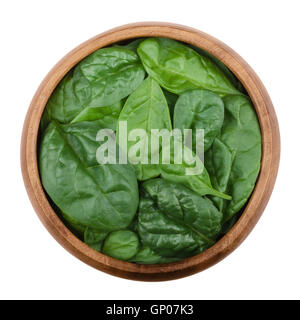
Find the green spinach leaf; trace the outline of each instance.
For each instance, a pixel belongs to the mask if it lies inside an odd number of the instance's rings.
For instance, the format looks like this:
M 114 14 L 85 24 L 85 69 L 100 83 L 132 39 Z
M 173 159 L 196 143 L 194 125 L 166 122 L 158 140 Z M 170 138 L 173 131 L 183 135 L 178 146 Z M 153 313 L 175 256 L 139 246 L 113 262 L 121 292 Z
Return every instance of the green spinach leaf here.
M 138 204 L 138 187 L 134 171 L 130 165 L 111 164 L 99 165 L 96 160 L 96 151 L 99 145 L 95 140 L 97 132 L 100 128 L 97 122 L 82 122 L 69 125 L 61 125 L 53 120 L 46 130 L 41 143 L 39 159 L 40 172 L 43 185 L 50 197 L 65 215 L 78 224 L 98 230 L 111 231 L 127 227 L 135 215 Z
M 84 121 L 88 121 L 99 120 L 99 124 L 104 128 L 109 128 L 116 131 L 117 120 L 124 103 L 122 100 L 117 102 L 110 106 L 84 107 L 80 103 L 75 94 L 73 87 L 73 71 L 70 71 L 63 79 L 50 97 L 48 101 L 41 120 L 40 131 L 44 132 L 51 120 L 55 120 L 63 124 L 74 123 Z
M 212 184 L 217 190 L 221 192 L 226 193 L 233 161 L 233 154 L 229 148 L 218 138 L 216 138 L 213 143 L 210 149 L 206 152 L 205 157 L 205 165 L 210 175 Z M 217 197 L 212 197 L 212 199 L 215 204 L 221 212 L 224 212 L 226 204 L 229 202 Z
M 200 54 L 201 55 L 205 56 L 214 62 L 218 67 L 226 76 L 237 90 L 244 94 L 248 94 L 247 93 L 240 81 L 237 78 L 229 69 L 224 63 L 219 60 L 214 56 L 206 51 L 198 47 L 190 45 L 190 47 Z
M 201 89 L 187 91 L 180 95 L 175 105 L 174 120 L 174 128 L 180 129 L 183 133 L 185 129 L 193 129 L 193 140 L 195 146 L 195 129 L 204 129 L 204 151 L 209 149 L 215 138 L 220 132 L 224 118 L 224 105 L 222 99 L 216 94 L 210 91 Z
M 153 179 L 143 183 L 142 188 L 143 191 L 140 202 L 139 215 L 139 234 L 143 243 L 156 253 L 166 257 L 187 257 L 204 250 L 213 244 L 221 228 L 222 214 L 217 210 L 209 199 L 201 197 L 194 192 L 179 184 L 169 182 L 163 179 Z
M 48 101 L 41 121 L 41 130 L 44 131 L 51 120 L 55 120 L 61 123 L 66 124 L 72 121 L 83 109 L 83 107 L 78 100 L 75 94 L 73 87 L 73 70 L 71 70 L 61 81 L 55 89 Z
M 74 88 L 75 94 L 80 103 L 84 108 L 89 107 L 95 107 L 108 106 L 118 102 L 127 96 L 132 92 L 140 85 L 144 78 L 145 74 L 143 67 L 136 53 L 130 50 L 118 48 L 104 48 L 96 51 L 80 62 L 74 69 Z
M 155 164 L 151 164 L 151 129 L 161 129 L 165 128 L 170 130 L 172 129 L 168 106 L 162 90 L 155 80 L 147 78 L 128 98 L 120 114 L 118 124 L 121 121 L 127 121 L 127 133 L 134 129 L 144 129 L 148 136 L 140 139 L 141 147 L 143 154 L 146 148 L 148 152 L 147 158 L 143 159 L 141 157 L 140 161 L 145 163 L 136 164 L 135 167 L 137 171 L 138 180 L 146 180 L 157 176 L 160 174 L 160 170 L 159 166 Z M 128 141 L 128 150 L 138 142 L 136 141 Z M 128 156 L 129 161 L 135 161 L 129 153 Z M 117 142 L 119 138 L 119 127 L 118 125 L 117 134 Z M 132 156 L 136 157 L 136 153 Z
M 137 234 L 129 230 L 122 230 L 116 231 L 110 233 L 106 239 L 103 246 L 103 253 L 114 258 L 122 260 L 129 260 L 137 254 L 139 246 L 139 240 Z
M 215 63 L 208 58 L 199 54 L 192 49 L 174 40 L 165 38 L 150 38 L 143 41 L 139 46 L 137 51 L 148 74 L 158 82 L 165 89 L 176 94 L 180 94 L 187 90 L 200 88 L 207 89 L 222 95 L 235 94 L 240 93 L 231 83 Z
M 187 160 L 183 155 L 182 159 L 182 163 L 179 164 L 175 163 L 175 157 L 177 154 L 174 147 L 174 137 L 170 144 L 170 164 L 160 164 L 160 169 L 161 177 L 169 181 L 182 184 L 202 196 L 205 195 L 213 195 L 225 199 L 229 200 L 232 198 L 230 196 L 219 191 L 213 188 L 212 183 L 211 185 L 210 177 L 200 158 L 197 157 L 192 151 L 185 147 L 186 150 Z M 187 170 L 195 171 L 191 174 L 187 174 Z M 192 164 L 191 160 L 194 160 L 194 164 Z M 199 173 L 198 172 L 199 169 L 203 169 Z M 193 156 L 193 159 L 189 158 Z

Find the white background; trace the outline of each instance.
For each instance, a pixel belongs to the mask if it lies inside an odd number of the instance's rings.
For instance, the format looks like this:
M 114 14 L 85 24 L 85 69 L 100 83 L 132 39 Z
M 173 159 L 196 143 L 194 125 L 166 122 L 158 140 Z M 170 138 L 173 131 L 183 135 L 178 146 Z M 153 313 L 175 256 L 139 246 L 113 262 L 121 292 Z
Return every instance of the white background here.
M 300 21 L 299 15 L 300 7 L 299 1 L 228 0 L 224 1 L 155 0 L 65 1 L 61 0 L 41 1 L 0 1 L 0 102 L 1 106 L 0 137 L 1 141 L 0 174 L 1 224 L 0 233 L 0 298 L 5 299 L 218 299 L 271 299 L 300 298 L 300 243 L 299 176 L 300 82 L 300 43 L 299 39 Z M 255 70 L 265 85 L 273 101 L 280 124 L 282 144 L 281 164 L 277 181 L 272 197 L 260 221 L 245 242 L 227 258 L 215 266 L 201 273 L 180 280 L 158 283 L 146 283 L 120 279 L 98 271 L 86 265 L 68 253 L 50 236 L 37 217 L 26 194 L 21 175 L 19 159 L 19 149 L 22 126 L 29 103 L 42 79 L 58 60 L 77 45 L 93 36 L 116 26 L 136 21 L 165 21 L 188 25 L 206 32 L 225 42 L 241 55 Z

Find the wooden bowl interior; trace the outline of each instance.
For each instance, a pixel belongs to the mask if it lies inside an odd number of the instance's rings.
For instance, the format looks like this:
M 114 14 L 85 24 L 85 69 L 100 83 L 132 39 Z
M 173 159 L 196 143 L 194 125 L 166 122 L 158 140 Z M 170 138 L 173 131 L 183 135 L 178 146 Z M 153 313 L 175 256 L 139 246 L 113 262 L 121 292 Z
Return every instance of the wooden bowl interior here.
M 57 63 L 45 78 L 38 89 L 30 105 L 24 124 L 21 147 L 21 163 L 24 182 L 30 199 L 34 208 L 42 222 L 55 239 L 70 252 L 84 262 L 98 269 L 113 275 L 134 280 L 155 281 L 168 280 L 187 276 L 205 269 L 220 261 L 235 249 L 248 235 L 260 217 L 270 197 L 275 181 L 279 164 L 280 146 L 279 128 L 272 103 L 262 83 L 248 64 L 236 53 L 226 45 L 218 40 L 200 31 L 186 27 L 167 23 L 138 23 L 123 26 L 101 34 L 85 42 L 73 50 Z M 254 190 L 240 218 L 231 230 L 209 249 L 199 255 L 174 263 L 159 265 L 140 265 L 114 259 L 93 250 L 76 237 L 63 223 L 56 214 L 48 201 L 40 180 L 37 161 L 37 142 L 40 119 L 48 99 L 55 88 L 67 72 L 88 55 L 98 49 L 118 42 L 141 37 L 152 37 L 150 36 L 169 37 L 199 47 L 213 55 L 225 64 L 241 82 L 247 91 L 254 105 L 259 120 L 262 136 L 262 156 L 260 173 Z

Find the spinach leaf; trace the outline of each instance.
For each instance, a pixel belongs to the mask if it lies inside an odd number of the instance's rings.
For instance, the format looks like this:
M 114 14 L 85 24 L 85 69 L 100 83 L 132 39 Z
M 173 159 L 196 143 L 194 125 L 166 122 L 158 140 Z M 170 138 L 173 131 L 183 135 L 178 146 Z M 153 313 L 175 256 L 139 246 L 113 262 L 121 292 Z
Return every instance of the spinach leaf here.
M 187 257 L 204 250 L 213 244 L 221 228 L 222 214 L 215 208 L 210 200 L 199 196 L 194 192 L 179 184 L 169 182 L 163 179 L 154 179 L 144 182 L 142 185 L 143 192 L 140 200 L 139 217 L 139 234 L 143 243 L 156 253 L 166 257 Z
M 211 185 L 210 177 L 206 169 L 200 159 L 194 155 L 194 159 L 199 163 L 199 167 L 203 170 L 199 173 L 195 172 L 195 174 L 187 175 L 187 171 L 196 168 L 194 164 L 188 163 L 182 156 L 182 164 L 175 164 L 175 160 L 174 137 L 170 144 L 170 164 L 160 164 L 160 169 L 161 177 L 169 181 L 182 184 L 195 192 L 200 195 L 213 195 L 225 199 L 229 200 L 232 198 L 230 196 L 219 191 L 213 188 L 212 183 Z M 187 152 L 188 158 L 194 153 L 185 146 Z
M 219 68 L 208 58 L 199 54 L 192 49 L 174 40 L 165 38 L 150 38 L 143 41 L 139 46 L 137 51 L 148 74 L 158 82 L 165 89 L 176 94 L 180 94 L 187 90 L 200 88 L 207 89 L 222 95 L 235 94 L 239 93 Z
M 120 114 L 118 124 L 121 121 L 127 121 L 127 131 L 129 132 L 134 129 L 143 129 L 147 132 L 148 144 L 148 157 L 141 161 L 149 163 L 148 164 L 142 163 L 134 165 L 137 171 L 138 180 L 146 180 L 157 176 L 160 174 L 160 170 L 159 166 L 155 164 L 151 164 L 151 141 L 150 137 L 151 129 L 160 129 L 165 128 L 170 130 L 172 129 L 168 106 L 162 90 L 155 80 L 147 78 L 128 98 Z M 144 139 L 140 141 L 142 150 L 146 150 L 147 146 Z M 128 141 L 128 151 L 132 146 L 136 144 L 136 141 Z M 129 161 L 133 161 L 133 157 L 129 154 L 128 155 Z M 117 134 L 117 142 L 119 138 L 119 127 L 118 125 Z
M 206 152 L 205 157 L 205 165 L 210 175 L 212 184 L 218 191 L 225 193 L 227 192 L 227 188 L 233 161 L 233 154 L 229 148 L 218 138 L 216 138 L 213 143 L 210 149 Z M 213 201 L 217 207 L 221 212 L 224 212 L 225 207 L 228 202 L 218 197 L 212 197 Z
M 84 232 L 84 242 L 89 246 L 95 250 L 100 252 L 104 240 L 108 233 L 108 232 L 94 230 L 90 228 L 86 228 Z
M 190 47 L 200 54 L 201 55 L 205 56 L 214 62 L 218 67 L 226 76 L 237 90 L 244 94 L 248 94 L 247 93 L 240 81 L 237 78 L 229 69 L 224 63 L 219 60 L 214 56 L 206 51 L 198 47 L 190 45 Z
M 41 142 L 39 160 L 40 173 L 43 185 L 50 197 L 65 215 L 78 224 L 98 230 L 111 231 L 127 227 L 135 215 L 138 204 L 138 187 L 134 171 L 130 165 L 109 164 L 99 165 L 96 160 L 96 151 L 99 145 L 95 140 L 96 134 L 100 128 L 97 122 L 82 122 L 69 125 L 62 125 L 56 122 L 52 121 L 47 128 Z
M 116 231 L 110 233 L 106 239 L 103 246 L 103 253 L 114 258 L 122 260 L 129 260 L 137 254 L 139 246 L 139 240 L 137 234 L 129 230 L 122 230 Z
M 118 48 L 104 48 L 96 51 L 80 62 L 74 69 L 74 88 L 75 94 L 80 103 L 84 108 L 89 107 L 95 107 L 108 106 L 116 103 L 127 96 L 137 88 L 144 79 L 145 73 L 137 54 L 130 50 Z
M 180 129 L 183 133 L 185 129 L 193 129 L 194 145 L 195 143 L 195 129 L 204 129 L 204 151 L 208 150 L 215 138 L 220 132 L 224 118 L 224 105 L 222 99 L 216 94 L 210 91 L 201 89 L 187 91 L 180 95 L 175 105 L 174 118 L 174 128 Z
M 61 81 L 55 89 L 48 101 L 41 121 L 41 130 L 44 131 L 51 120 L 56 120 L 61 123 L 66 124 L 72 121 L 83 109 L 83 107 L 78 100 L 75 94 L 73 87 L 73 70 L 71 70 Z
M 184 185 L 195 192 L 200 195 L 213 195 L 219 197 L 223 199 L 230 200 L 232 197 L 213 188 L 207 171 L 204 167 L 201 174 L 193 175 L 186 175 L 186 168 L 190 167 L 184 163 L 182 164 L 162 164 L 160 170 L 161 168 L 161 177 L 169 181 L 177 183 Z
M 99 120 L 99 124 L 104 128 L 109 128 L 116 131 L 117 120 L 124 103 L 122 100 L 117 102 L 110 106 L 102 106 L 84 108 L 78 100 L 73 89 L 73 71 L 70 71 L 63 79 L 50 97 L 48 101 L 41 120 L 40 131 L 44 132 L 51 120 L 55 120 L 63 124 L 74 123 L 82 121 L 88 121 Z
M 213 179 L 213 186 L 220 191 L 229 193 L 233 199 L 225 205 L 218 208 L 224 211 L 224 222 L 229 219 L 242 208 L 253 191 L 260 168 L 261 152 L 261 137 L 259 125 L 255 111 L 250 101 L 247 97 L 240 95 L 230 96 L 224 98 L 225 114 L 224 122 L 219 139 L 216 139 L 212 149 L 209 151 L 210 155 L 206 159 L 206 165 Z

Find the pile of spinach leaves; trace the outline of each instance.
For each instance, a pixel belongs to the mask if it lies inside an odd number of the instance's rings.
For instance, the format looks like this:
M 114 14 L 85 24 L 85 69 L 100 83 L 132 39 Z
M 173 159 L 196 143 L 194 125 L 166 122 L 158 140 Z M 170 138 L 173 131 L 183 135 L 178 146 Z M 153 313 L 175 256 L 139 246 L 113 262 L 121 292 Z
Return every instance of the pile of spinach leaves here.
M 42 183 L 56 210 L 67 226 L 90 247 L 114 258 L 142 264 L 168 263 L 198 254 L 213 245 L 235 222 L 252 192 L 260 169 L 261 149 L 261 135 L 256 113 L 242 85 L 224 64 L 203 50 L 166 38 L 146 38 L 97 50 L 79 63 L 61 81 L 49 99 L 40 124 L 39 167 Z M 119 121 L 127 121 L 128 129 L 143 128 L 149 135 L 151 129 L 204 129 L 204 168 L 201 174 L 192 176 L 185 175 L 186 164 L 99 164 L 96 159 L 96 153 L 99 146 L 96 136 L 99 129 L 108 128 L 119 134 Z

